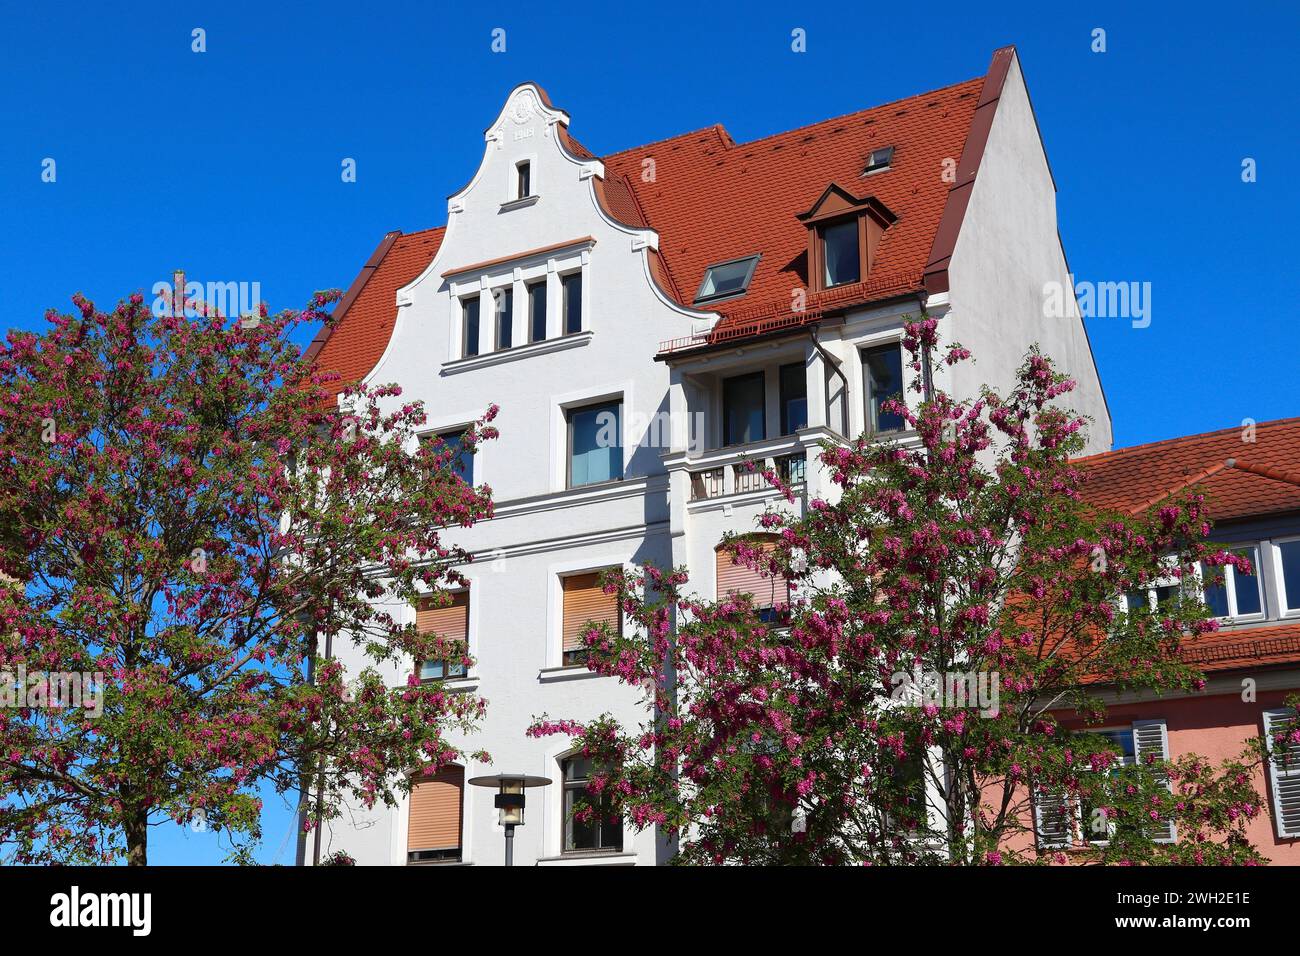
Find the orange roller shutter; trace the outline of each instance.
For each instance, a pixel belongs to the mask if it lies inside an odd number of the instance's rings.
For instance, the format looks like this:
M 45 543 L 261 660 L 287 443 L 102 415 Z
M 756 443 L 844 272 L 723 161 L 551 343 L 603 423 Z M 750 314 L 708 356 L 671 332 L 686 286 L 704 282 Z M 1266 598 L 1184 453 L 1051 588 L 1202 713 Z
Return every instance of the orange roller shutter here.
M 784 576 L 766 577 L 760 571 L 735 562 L 731 551 L 720 547 L 716 552 L 717 600 L 723 600 L 731 594 L 745 593 L 752 594 L 758 607 L 771 607 L 778 603 L 785 603 L 788 599 L 788 585 Z M 756 541 L 756 546 L 766 554 L 770 554 L 776 549 L 773 541 Z
M 563 577 L 563 613 L 562 634 L 564 651 L 582 650 L 585 646 L 581 636 L 589 621 L 608 623 L 618 628 L 620 624 L 620 614 L 617 594 L 605 594 L 598 583 L 598 571 Z
M 462 798 L 464 782 L 464 768 L 450 765 L 434 775 L 423 779 L 413 787 L 410 799 L 410 813 L 408 833 L 408 851 L 459 849 L 461 841 Z
M 452 604 L 440 607 L 435 607 L 431 598 L 424 598 L 418 607 L 416 620 L 417 628 L 420 633 L 435 633 L 448 640 L 466 641 L 468 633 L 468 609 L 469 598 L 468 591 L 460 591 L 452 595 Z

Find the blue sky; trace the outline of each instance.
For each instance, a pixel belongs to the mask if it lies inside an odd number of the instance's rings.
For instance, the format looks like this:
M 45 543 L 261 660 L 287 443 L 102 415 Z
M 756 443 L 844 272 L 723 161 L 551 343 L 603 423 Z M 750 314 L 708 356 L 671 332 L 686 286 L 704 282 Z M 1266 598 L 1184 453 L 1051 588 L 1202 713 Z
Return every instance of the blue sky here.
M 571 117 L 573 134 L 599 155 L 720 121 L 739 142 L 984 74 L 996 46 L 1017 44 L 1058 188 L 1060 226 L 1069 262 L 1078 280 L 1151 282 L 1151 325 L 1138 330 L 1126 319 L 1093 319 L 1088 328 L 1112 414 L 1116 446 L 1300 414 L 1300 381 L 1293 229 L 1300 206 L 1292 151 L 1300 136 L 1292 67 L 1300 17 L 1294 4 L 1097 4 L 1087 13 L 1056 13 L 1046 4 L 801 4 L 752 2 L 733 8 L 671 3 L 519 8 L 388 1 L 383 3 L 254 4 L 241 2 L 94 4 L 69 12 L 50 4 L 13 5 L 0 32 L 0 216 L 0 307 L 6 327 L 42 328 L 44 312 L 80 289 L 104 305 L 184 268 L 193 279 L 258 282 L 271 308 L 301 305 L 314 289 L 348 285 L 386 230 L 414 231 L 443 223 L 446 196 L 469 180 L 483 152 L 482 132 L 518 81 L 537 80 Z M 222 855 L 213 836 L 165 829 L 154 836 L 157 862 L 215 862 Z M 274 860 L 292 820 L 278 798 L 270 797 L 263 860 Z M 1240 164 L 1249 156 L 1257 163 L 1257 182 L 1242 183 Z M 806 30 L 807 53 L 790 52 L 791 30 Z M 357 182 L 341 182 L 342 158 L 356 158 Z M 491 31 L 506 29 L 506 53 L 491 52 Z M 1106 53 L 1091 52 L 1092 30 L 1106 29 Z M 205 29 L 207 52 L 191 52 L 192 29 Z M 57 181 L 40 181 L 45 158 L 56 160 Z M 291 838 L 277 862 L 293 862 Z

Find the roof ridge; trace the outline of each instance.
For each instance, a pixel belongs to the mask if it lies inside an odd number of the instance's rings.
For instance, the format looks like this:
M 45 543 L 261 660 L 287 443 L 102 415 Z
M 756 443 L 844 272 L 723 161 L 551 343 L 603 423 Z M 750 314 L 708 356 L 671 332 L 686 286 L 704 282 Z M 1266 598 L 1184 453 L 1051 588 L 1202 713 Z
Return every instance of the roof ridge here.
M 751 140 L 736 142 L 722 123 L 716 122 L 707 126 L 642 145 L 630 147 L 605 155 L 602 159 L 606 161 L 632 153 L 645 151 L 672 141 L 686 138 L 700 133 L 720 130 L 727 136 L 722 145 L 728 150 L 748 148 L 783 137 L 804 133 L 810 129 L 909 102 L 949 92 L 959 87 L 983 81 L 985 77 L 980 75 L 930 90 L 804 124 L 800 126 L 767 134 Z
M 959 87 L 974 83 L 981 83 L 986 78 L 982 75 L 964 80 L 928 91 L 815 121 L 787 130 L 775 132 L 755 139 L 734 144 L 733 149 L 741 149 L 760 145 L 766 142 L 805 133 L 811 129 L 840 121 L 856 118 L 868 113 L 883 110 L 906 103 L 949 92 Z
M 1226 466 L 1272 480 L 1300 486 L 1300 473 L 1292 472 L 1282 469 L 1261 465 L 1256 465 L 1249 462 L 1234 458 L 1229 458 Z
M 1240 431 L 1242 426 L 1230 426 L 1218 430 L 1171 437 L 1097 453 L 1072 459 L 1073 464 L 1093 463 L 1107 458 L 1177 443 L 1187 443 L 1197 440 L 1210 438 Z M 1300 425 L 1300 415 L 1255 423 L 1256 428 L 1296 423 Z
M 709 125 L 666 137 L 644 144 L 632 146 L 624 149 L 609 153 L 599 157 L 603 162 L 607 162 L 614 158 L 660 146 L 673 141 L 683 139 L 703 133 L 712 132 L 720 129 L 731 139 L 730 135 L 720 123 L 716 122 Z
M 416 237 L 428 233 L 441 231 L 445 231 L 447 227 L 446 223 L 435 227 L 430 227 L 412 232 L 404 232 L 400 233 L 399 239 L 404 239 Z

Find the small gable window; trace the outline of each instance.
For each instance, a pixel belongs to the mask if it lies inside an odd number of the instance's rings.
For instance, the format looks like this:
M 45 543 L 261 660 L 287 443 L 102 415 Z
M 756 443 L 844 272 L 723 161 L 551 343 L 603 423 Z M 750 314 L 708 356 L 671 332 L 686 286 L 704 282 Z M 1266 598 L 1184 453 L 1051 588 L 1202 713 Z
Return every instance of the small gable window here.
M 807 227 L 809 239 L 807 275 L 811 290 L 815 292 L 866 281 L 875 263 L 876 253 L 885 233 L 898 217 L 874 196 L 858 198 L 833 182 L 825 190 L 812 208 L 796 217 Z
M 531 164 L 527 161 L 523 161 L 517 164 L 517 168 L 516 199 L 522 199 L 527 198 L 532 195 L 531 190 Z
M 869 155 L 864 170 L 864 175 L 890 168 L 894 151 L 893 145 L 873 150 Z
M 856 218 L 826 225 L 821 228 L 821 240 L 823 249 L 824 273 L 823 281 L 826 288 L 861 281 L 859 241 L 859 225 Z
M 712 265 L 707 268 L 695 299 L 696 303 L 711 301 L 742 295 L 746 292 L 760 257 L 756 255 L 750 257 Z

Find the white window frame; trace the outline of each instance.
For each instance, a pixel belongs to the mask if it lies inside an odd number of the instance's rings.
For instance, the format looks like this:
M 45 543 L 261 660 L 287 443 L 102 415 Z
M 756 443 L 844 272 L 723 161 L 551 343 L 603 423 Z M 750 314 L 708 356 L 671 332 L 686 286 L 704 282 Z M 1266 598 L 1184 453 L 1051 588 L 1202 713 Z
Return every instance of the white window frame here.
M 587 330 L 587 270 L 580 265 L 576 268 L 569 268 L 557 273 L 557 279 L 559 303 L 559 337 L 579 334 Z M 565 280 L 577 275 L 580 289 L 579 294 L 580 299 L 578 320 L 580 325 L 577 330 L 571 331 L 567 328 L 568 320 L 568 301 L 565 287 Z
M 1225 545 L 1224 550 L 1231 552 L 1246 550 L 1254 551 L 1251 561 L 1259 597 L 1261 611 L 1242 614 L 1237 612 L 1236 569 L 1231 565 L 1223 566 L 1224 582 L 1228 605 L 1228 614 L 1222 617 L 1216 616 L 1214 620 L 1236 622 L 1259 621 L 1267 618 L 1267 597 L 1264 586 L 1264 578 L 1261 554 L 1263 548 L 1267 542 L 1244 542 L 1246 543 Z M 1205 604 L 1205 591 L 1203 570 L 1199 562 L 1197 568 L 1197 576 L 1200 583 L 1201 601 Z
M 505 192 L 507 197 L 503 205 L 520 204 L 530 204 L 539 198 L 540 192 L 538 153 L 529 153 L 516 156 L 508 165 L 508 179 Z M 529 169 L 529 194 L 521 195 L 519 191 L 518 172 L 520 164 L 528 163 Z
M 1154 609 L 1157 605 L 1157 590 L 1164 587 L 1188 587 L 1190 582 L 1186 574 L 1181 579 L 1171 572 L 1177 567 L 1176 555 L 1164 555 L 1161 560 L 1163 564 L 1170 568 L 1169 572 L 1157 578 L 1145 588 L 1136 588 L 1122 593 L 1120 597 L 1123 602 L 1123 610 L 1130 611 L 1129 602 L 1130 595 L 1139 591 L 1145 591 L 1148 609 Z M 1204 592 L 1199 561 L 1193 568 L 1192 574 L 1195 579 L 1195 588 L 1204 603 Z
M 1287 536 L 1273 539 L 1267 543 L 1272 547 L 1272 554 L 1274 569 L 1274 584 L 1278 598 L 1278 605 L 1282 618 L 1300 617 L 1300 595 L 1287 595 L 1283 571 L 1281 549 L 1283 545 L 1300 541 L 1300 536 Z

